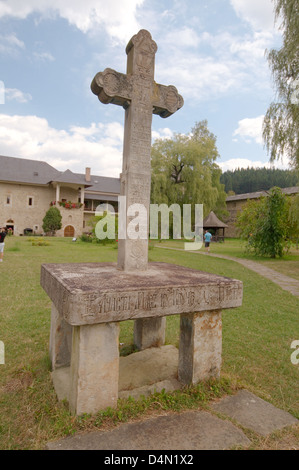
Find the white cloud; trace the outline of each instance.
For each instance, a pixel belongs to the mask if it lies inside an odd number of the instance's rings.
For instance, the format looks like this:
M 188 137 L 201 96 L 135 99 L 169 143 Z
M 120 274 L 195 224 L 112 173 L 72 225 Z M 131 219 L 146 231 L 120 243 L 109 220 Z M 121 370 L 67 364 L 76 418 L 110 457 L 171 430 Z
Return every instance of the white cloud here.
M 264 163 L 260 161 L 253 161 L 248 159 L 242 158 L 233 158 L 223 162 L 218 162 L 217 164 L 219 165 L 223 172 L 228 171 L 234 171 L 235 169 L 242 168 L 249 168 L 247 167 L 254 168 L 260 168 L 266 166 L 270 166 L 270 164 L 268 163 Z
M 25 46 L 24 42 L 17 38 L 16 33 L 12 33 L 8 35 L 0 35 L 0 53 L 8 54 L 15 53 L 25 48 Z
M 262 130 L 264 117 L 263 115 L 253 118 L 247 118 L 240 120 L 238 124 L 238 128 L 234 131 L 233 136 L 241 137 L 247 143 L 254 142 L 258 144 L 263 144 Z
M 171 129 L 167 128 L 159 128 L 158 131 L 152 130 L 152 139 L 153 143 L 156 139 L 171 139 L 173 136 L 173 132 Z
M 119 177 L 122 163 L 122 145 L 123 127 L 118 123 L 109 123 L 108 125 L 92 123 L 88 128 L 74 126 L 67 130 L 60 130 L 51 127 L 46 119 L 35 116 L 22 116 L 16 115 L 12 116 L 0 114 L 0 154 L 46 161 L 59 170 L 69 170 L 82 173 L 87 165 L 92 168 L 93 173 L 106 176 Z
M 179 46 L 182 47 L 197 47 L 200 41 L 200 37 L 198 35 L 196 31 L 195 32 L 192 28 L 186 27 L 182 27 L 184 28 L 173 30 L 171 31 L 166 34 L 164 40 L 165 43 L 170 45 L 170 47 L 177 43 L 179 37 Z
M 100 27 L 105 27 L 107 31 L 111 36 L 121 40 L 130 39 L 132 32 L 138 31 L 139 27 L 136 18 L 136 14 L 137 8 L 143 4 L 145 0 L 108 0 L 85 0 L 83 3 L 82 0 L 50 0 L 28 0 L 20 2 L 20 0 L 9 0 L 9 2 L 0 2 L 0 18 L 6 16 L 12 16 L 17 18 L 24 19 L 31 13 L 36 13 L 43 17 L 47 17 L 57 14 L 85 33 L 96 29 Z
M 55 59 L 53 55 L 51 53 L 47 52 L 43 52 L 37 53 L 39 52 L 34 52 L 33 55 L 36 59 L 43 62 L 47 62 L 47 61 L 51 62 L 55 61 Z
M 249 23 L 255 31 L 269 30 L 273 30 L 274 26 L 274 4 L 272 0 L 230 0 L 230 2 L 235 11 L 237 16 Z
M 198 54 L 185 54 L 181 51 L 177 51 L 171 58 L 163 62 L 163 68 L 160 66 L 159 81 L 166 85 L 173 84 L 177 87 L 180 94 L 186 99 L 188 98 L 194 100 L 194 103 L 212 98 L 216 98 L 238 88 L 244 82 L 245 72 L 232 60 L 226 60 L 220 59 L 210 56 L 201 56 Z
M 229 171 L 233 171 L 239 168 L 245 168 L 243 169 L 252 168 L 270 168 L 289 169 L 290 167 L 288 161 L 280 161 L 272 163 L 268 162 L 263 162 L 259 160 L 254 161 L 244 158 L 233 158 L 223 162 L 217 162 L 218 166 L 221 168 L 222 172 Z
M 273 47 L 273 36 L 269 31 L 248 33 L 242 36 L 224 32 L 214 35 L 204 31 L 198 36 L 188 28 L 188 33 L 185 41 L 190 41 L 197 49 L 192 48 L 188 49 L 173 39 L 173 34 L 169 33 L 161 42 L 163 54 L 157 56 L 157 71 L 159 75 L 156 80 L 165 84 L 171 83 L 175 85 L 184 98 L 191 99 L 195 103 L 209 99 L 216 99 L 224 95 L 239 92 L 248 92 L 253 88 L 261 93 L 271 92 L 270 79 L 270 72 L 265 55 L 265 49 Z
M 16 101 L 20 103 L 26 103 L 32 99 L 32 97 L 29 93 L 25 93 L 18 89 L 12 88 L 6 88 L 5 91 L 5 100 L 8 101 Z

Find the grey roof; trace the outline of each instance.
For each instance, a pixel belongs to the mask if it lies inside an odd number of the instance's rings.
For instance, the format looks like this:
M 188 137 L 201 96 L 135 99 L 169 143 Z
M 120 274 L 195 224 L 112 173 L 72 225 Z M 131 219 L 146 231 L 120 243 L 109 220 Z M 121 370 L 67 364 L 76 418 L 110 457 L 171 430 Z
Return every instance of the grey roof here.
M 226 202 L 233 201 L 241 200 L 245 200 L 259 198 L 263 196 L 267 196 L 269 192 L 265 191 L 260 191 L 256 192 L 240 194 L 229 196 L 226 198 Z M 295 186 L 297 187 L 281 188 L 281 191 L 285 194 L 294 194 L 299 193 L 299 187 Z
M 101 176 L 91 175 L 91 182 L 85 182 L 91 186 L 88 188 L 88 192 L 100 192 L 109 193 L 120 194 L 120 178 L 117 178 Z M 85 175 L 80 174 L 79 176 L 83 178 L 85 181 Z
M 48 185 L 49 180 L 57 178 L 60 172 L 45 162 L 41 161 L 19 158 L 3 156 L 0 155 L 0 181 L 17 182 L 24 183 Z
M 81 185 L 86 187 L 86 191 L 91 191 L 95 193 L 105 193 L 120 194 L 120 179 L 118 178 L 91 175 L 91 181 L 86 181 L 85 174 L 75 173 L 69 170 L 62 172 L 57 170 L 46 162 L 21 158 L 2 156 L 0 154 L 0 181 L 33 184 L 39 184 L 46 185 L 51 182 L 70 183 Z
M 218 218 L 212 210 L 207 217 L 203 220 L 203 228 L 224 228 L 229 226 L 227 225 L 218 219 Z
M 49 182 L 67 183 L 78 184 L 84 186 L 89 186 L 91 185 L 87 183 L 82 175 L 79 175 L 69 170 L 67 170 L 63 172 L 59 172 L 60 174 L 54 179 L 50 180 Z

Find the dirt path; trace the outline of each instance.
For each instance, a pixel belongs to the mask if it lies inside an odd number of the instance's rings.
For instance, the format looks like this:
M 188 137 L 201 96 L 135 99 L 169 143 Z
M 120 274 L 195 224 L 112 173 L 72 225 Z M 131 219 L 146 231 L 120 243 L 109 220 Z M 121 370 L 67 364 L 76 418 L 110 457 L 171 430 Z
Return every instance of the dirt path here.
M 200 255 L 230 260 L 238 263 L 268 279 L 277 284 L 283 289 L 298 297 L 299 297 L 299 281 L 295 279 L 280 273 L 259 263 L 252 261 L 229 256 L 212 253 L 207 254 L 206 252 L 195 251 L 192 253 Z M 164 249 L 168 249 L 178 251 L 185 251 L 184 249 L 167 247 L 162 247 L 155 245 L 155 247 Z

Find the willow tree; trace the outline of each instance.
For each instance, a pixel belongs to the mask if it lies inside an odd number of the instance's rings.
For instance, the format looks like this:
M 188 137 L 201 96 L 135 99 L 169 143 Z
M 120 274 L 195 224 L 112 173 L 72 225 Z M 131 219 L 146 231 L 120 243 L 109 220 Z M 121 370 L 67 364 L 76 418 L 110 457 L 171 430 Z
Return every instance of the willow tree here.
M 273 0 L 275 8 L 276 20 L 282 21 L 280 26 L 283 36 L 283 46 L 278 50 L 271 50 L 267 52 L 268 62 L 272 73 L 277 94 L 277 100 L 271 103 L 265 115 L 263 126 L 263 135 L 268 153 L 269 151 L 271 161 L 278 160 L 285 155 L 289 158 L 293 167 L 299 169 L 299 44 L 298 40 L 299 34 L 299 4 L 298 0 Z
M 177 134 L 171 139 L 157 139 L 152 146 L 152 169 L 151 204 L 160 204 L 164 203 L 169 206 L 174 203 L 179 204 L 182 208 L 184 204 L 191 204 L 193 213 L 194 204 L 204 204 L 204 217 L 213 209 L 220 218 L 226 211 L 225 206 L 225 197 L 224 186 L 220 182 L 221 171 L 219 167 L 215 162 L 219 154 L 216 145 L 216 137 L 208 129 L 206 120 L 194 124 L 195 126 L 188 135 Z

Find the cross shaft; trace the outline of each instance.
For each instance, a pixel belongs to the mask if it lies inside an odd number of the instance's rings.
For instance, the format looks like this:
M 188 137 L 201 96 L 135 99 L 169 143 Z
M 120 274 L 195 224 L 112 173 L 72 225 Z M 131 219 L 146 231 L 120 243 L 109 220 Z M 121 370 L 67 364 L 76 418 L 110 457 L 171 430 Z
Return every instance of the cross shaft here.
M 154 81 L 155 54 L 158 47 L 147 30 L 140 30 L 129 42 L 126 49 L 127 57 L 127 73 L 123 74 L 109 68 L 95 75 L 91 85 L 92 92 L 97 95 L 100 101 L 105 104 L 111 103 L 121 106 L 125 109 L 125 117 L 122 172 L 120 176 L 121 180 L 121 195 L 126 197 L 127 208 L 133 204 L 141 204 L 146 208 L 147 220 L 142 221 L 148 228 L 148 219 L 150 200 L 151 170 L 151 129 L 153 113 L 165 118 L 171 115 L 183 106 L 183 99 L 174 86 L 166 86 L 158 84 Z M 119 240 L 118 261 L 118 268 L 128 271 L 146 270 L 148 262 L 148 239 L 127 239 Z M 127 216 L 126 225 L 131 221 Z

